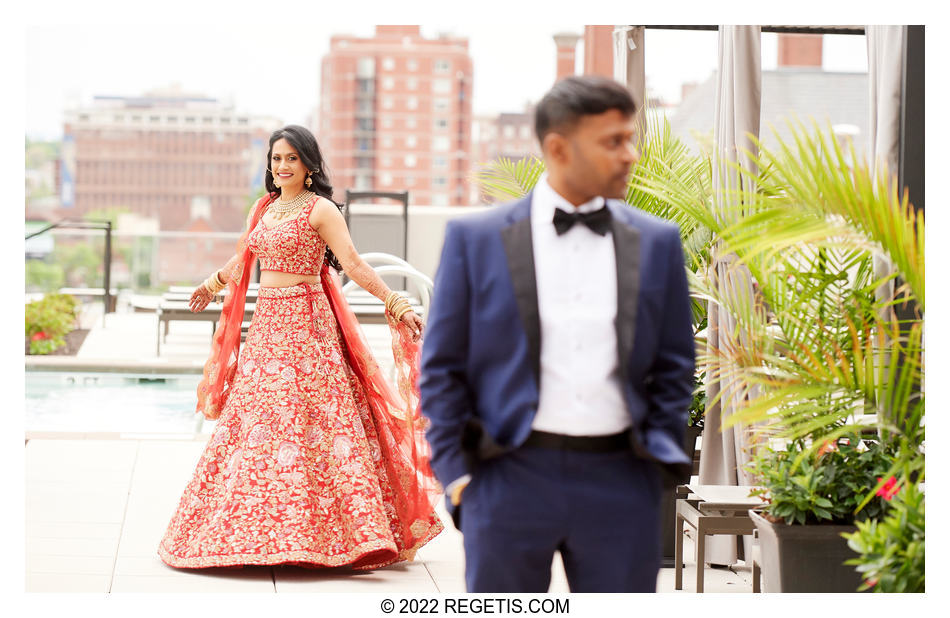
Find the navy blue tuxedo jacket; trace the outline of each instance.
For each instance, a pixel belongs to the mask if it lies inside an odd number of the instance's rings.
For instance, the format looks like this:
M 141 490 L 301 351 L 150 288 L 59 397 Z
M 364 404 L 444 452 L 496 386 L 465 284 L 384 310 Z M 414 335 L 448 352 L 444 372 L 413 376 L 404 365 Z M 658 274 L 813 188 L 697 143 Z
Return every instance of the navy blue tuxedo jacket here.
M 448 222 L 421 354 L 421 410 L 430 423 L 426 435 L 432 449 L 431 466 L 443 486 L 474 470 L 477 459 L 520 446 L 529 435 L 539 399 L 540 351 L 542 345 L 531 231 L 530 194 L 522 200 Z M 654 461 L 677 480 L 688 480 L 691 463 L 682 448 L 688 408 L 694 383 L 694 343 L 684 258 L 677 226 L 616 201 L 607 201 L 612 215 L 612 236 L 616 252 L 618 303 L 616 322 L 620 373 L 626 407 L 632 421 L 631 448 L 639 456 Z M 480 442 L 468 448 L 462 446 L 472 426 L 482 430 Z

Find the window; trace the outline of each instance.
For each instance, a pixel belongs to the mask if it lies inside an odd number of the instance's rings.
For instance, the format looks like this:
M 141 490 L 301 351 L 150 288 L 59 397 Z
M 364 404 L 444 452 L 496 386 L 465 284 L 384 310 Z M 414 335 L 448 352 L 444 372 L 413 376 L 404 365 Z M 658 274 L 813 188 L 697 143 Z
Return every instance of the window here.
M 381 139 L 382 143 L 383 148 L 392 148 L 393 144 L 393 141 L 391 137 L 385 137 Z
M 436 206 L 449 206 L 449 198 L 448 194 L 444 193 L 433 193 L 431 199 L 431 205 Z
M 389 96 L 382 98 L 382 107 L 385 109 L 392 109 L 394 104 L 393 97 Z
M 391 186 L 393 183 L 393 178 L 392 174 L 388 173 L 382 173 L 380 179 L 381 177 L 381 184 L 384 186 Z
M 445 136 L 435 136 L 432 140 L 432 150 L 434 151 L 447 152 L 450 148 L 450 142 L 449 137 Z
M 392 118 L 387 116 L 382 119 L 382 126 L 385 128 L 391 128 L 393 124 Z
M 416 147 L 417 143 L 417 139 L 415 135 L 411 135 L 406 138 L 406 146 L 410 148 L 412 148 Z
M 360 58 L 357 62 L 357 77 L 363 79 L 375 77 L 375 58 Z
M 515 129 L 514 127 L 510 125 L 506 125 L 503 130 L 503 134 L 505 138 L 510 138 L 514 137 L 515 133 Z
M 383 78 L 383 89 L 388 90 L 393 90 L 395 83 L 394 78 L 390 77 Z
M 395 68 L 395 63 L 394 59 L 390 57 L 387 57 L 383 59 L 382 65 L 384 70 L 390 71 Z
M 417 78 L 413 77 L 407 79 L 407 88 L 410 90 L 416 90 L 418 85 L 418 81 Z
M 448 119 L 444 118 L 437 118 L 434 122 L 436 130 L 443 129 L 448 129 Z
M 407 104 L 408 109 L 414 110 L 418 108 L 418 98 L 414 96 L 410 96 L 408 99 Z
M 445 94 L 451 92 L 451 81 L 447 79 L 435 79 L 432 83 L 432 92 L 439 94 Z
M 433 167 L 437 169 L 444 169 L 448 167 L 448 162 L 447 157 L 440 155 L 433 158 Z
M 435 98 L 434 101 L 434 107 L 435 111 L 447 111 L 449 108 L 449 100 L 444 98 Z
M 523 125 L 519 131 L 521 139 L 529 139 L 531 135 L 530 127 L 527 125 Z
M 409 71 L 414 72 L 418 70 L 418 63 L 415 59 L 411 59 L 407 61 L 407 67 Z
M 405 166 L 411 168 L 415 167 L 417 163 L 417 159 L 415 155 L 406 155 L 404 158 L 404 162 Z
M 433 187 L 438 188 L 445 188 L 448 182 L 447 177 L 443 176 L 437 176 L 433 178 Z
M 440 73 L 446 73 L 450 71 L 450 64 L 448 60 L 436 60 L 434 66 L 435 72 Z

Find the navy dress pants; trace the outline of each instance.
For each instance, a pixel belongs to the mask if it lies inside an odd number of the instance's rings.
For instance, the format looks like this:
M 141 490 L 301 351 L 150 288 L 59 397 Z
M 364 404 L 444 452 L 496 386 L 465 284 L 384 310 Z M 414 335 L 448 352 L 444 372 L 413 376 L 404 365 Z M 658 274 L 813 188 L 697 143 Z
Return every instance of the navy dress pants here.
M 554 553 L 560 551 L 571 592 L 654 592 L 661 559 L 660 521 L 660 478 L 654 463 L 636 458 L 631 451 L 596 453 L 524 447 L 497 458 L 480 462 L 462 496 L 460 515 L 465 554 L 465 578 L 468 592 L 547 593 Z

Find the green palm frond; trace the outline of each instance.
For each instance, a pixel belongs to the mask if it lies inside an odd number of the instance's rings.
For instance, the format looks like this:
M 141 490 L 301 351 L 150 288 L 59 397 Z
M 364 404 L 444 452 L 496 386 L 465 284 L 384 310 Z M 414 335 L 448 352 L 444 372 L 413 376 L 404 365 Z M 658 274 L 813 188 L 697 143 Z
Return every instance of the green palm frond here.
M 494 200 L 505 201 L 522 198 L 533 189 L 544 170 L 544 162 L 532 155 L 515 161 L 505 157 L 479 165 L 481 169 L 474 174 L 473 181 L 479 184 L 482 188 L 484 195 Z

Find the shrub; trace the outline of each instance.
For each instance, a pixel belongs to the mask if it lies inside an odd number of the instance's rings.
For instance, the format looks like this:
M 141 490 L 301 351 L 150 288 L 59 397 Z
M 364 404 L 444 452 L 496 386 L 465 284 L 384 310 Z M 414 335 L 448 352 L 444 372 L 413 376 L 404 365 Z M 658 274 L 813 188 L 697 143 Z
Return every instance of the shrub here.
M 25 308 L 25 334 L 29 340 L 30 354 L 48 354 L 65 345 L 64 336 L 75 327 L 78 314 L 78 303 L 73 296 L 62 294 L 48 294 L 43 299 L 27 304 Z

